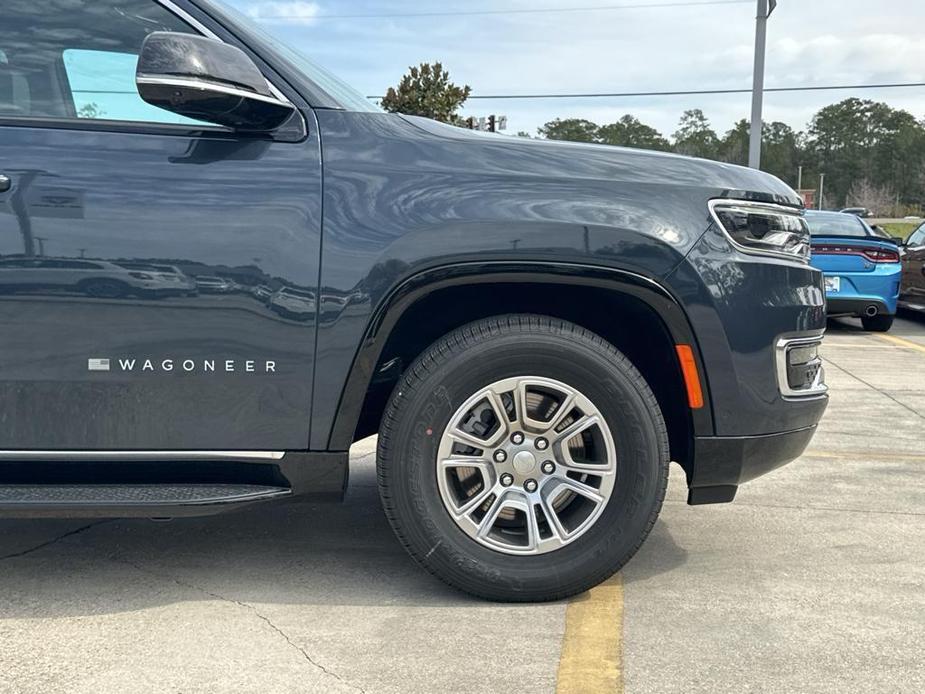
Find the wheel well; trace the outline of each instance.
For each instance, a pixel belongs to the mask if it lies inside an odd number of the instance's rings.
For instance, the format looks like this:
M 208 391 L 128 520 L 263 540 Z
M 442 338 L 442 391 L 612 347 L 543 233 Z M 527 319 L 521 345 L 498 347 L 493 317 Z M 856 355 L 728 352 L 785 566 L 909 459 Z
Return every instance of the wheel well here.
M 409 307 L 394 326 L 378 359 L 364 402 L 354 440 L 376 433 L 390 395 L 401 373 L 415 358 L 440 337 L 463 325 L 489 316 L 513 313 L 534 313 L 570 321 L 595 333 L 607 340 L 628 357 L 648 382 L 657 399 L 667 425 L 672 459 L 687 469 L 691 457 L 693 429 L 687 403 L 685 386 L 670 333 L 659 315 L 642 300 L 616 290 L 558 284 L 526 283 L 490 283 L 450 287 L 438 290 L 420 299 Z

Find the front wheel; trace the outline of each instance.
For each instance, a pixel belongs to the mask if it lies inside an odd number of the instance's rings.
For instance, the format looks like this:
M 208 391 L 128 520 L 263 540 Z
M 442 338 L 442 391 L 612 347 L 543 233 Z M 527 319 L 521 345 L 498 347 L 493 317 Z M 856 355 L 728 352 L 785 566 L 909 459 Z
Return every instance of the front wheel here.
M 420 564 L 446 582 L 465 591 L 494 600 L 534 601 L 559 599 L 586 590 L 612 575 L 637 551 L 657 518 L 666 489 L 669 451 L 665 424 L 654 396 L 643 377 L 619 351 L 598 336 L 570 323 L 538 316 L 510 315 L 475 322 L 442 338 L 409 367 L 396 388 L 381 427 L 377 459 L 380 494 L 389 521 L 405 547 Z
M 861 319 L 863 327 L 866 331 L 879 332 L 886 332 L 890 330 L 894 321 L 894 316 L 886 314 L 879 314 L 872 317 L 863 317 Z

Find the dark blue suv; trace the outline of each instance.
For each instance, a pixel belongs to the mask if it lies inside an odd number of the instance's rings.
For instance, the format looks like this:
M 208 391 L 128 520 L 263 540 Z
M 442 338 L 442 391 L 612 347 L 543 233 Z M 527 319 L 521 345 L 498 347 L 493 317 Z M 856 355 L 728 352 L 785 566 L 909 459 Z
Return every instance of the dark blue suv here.
M 342 497 L 351 443 L 378 432 L 378 468 L 383 508 L 403 544 L 423 566 L 450 584 L 492 599 L 551 600 L 584 590 L 618 570 L 641 545 L 660 511 L 672 460 L 686 471 L 691 505 L 732 501 L 738 486 L 799 456 L 812 437 L 827 401 L 818 349 L 826 322 L 822 273 L 809 265 L 809 236 L 799 196 L 779 180 L 760 171 L 654 152 L 503 137 L 383 112 L 332 77 L 213 0 L 4 0 L 0 32 L 0 516 L 178 517 L 213 513 L 266 501 Z

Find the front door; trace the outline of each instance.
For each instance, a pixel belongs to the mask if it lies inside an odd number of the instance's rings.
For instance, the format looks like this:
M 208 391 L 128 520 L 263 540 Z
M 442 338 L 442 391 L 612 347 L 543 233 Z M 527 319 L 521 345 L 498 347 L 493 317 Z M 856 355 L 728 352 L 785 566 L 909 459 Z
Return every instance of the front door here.
M 903 271 L 901 295 L 903 300 L 921 304 L 925 303 L 925 223 L 909 236 L 902 255 Z
M 311 110 L 277 137 L 252 137 L 186 119 L 143 103 L 134 87 L 135 62 L 143 39 L 151 31 L 205 32 L 205 27 L 154 0 L 4 0 L 0 33 L 0 313 L 0 450 L 281 450 L 308 447 L 320 236 L 320 153 Z M 301 298 L 296 311 L 290 295 Z

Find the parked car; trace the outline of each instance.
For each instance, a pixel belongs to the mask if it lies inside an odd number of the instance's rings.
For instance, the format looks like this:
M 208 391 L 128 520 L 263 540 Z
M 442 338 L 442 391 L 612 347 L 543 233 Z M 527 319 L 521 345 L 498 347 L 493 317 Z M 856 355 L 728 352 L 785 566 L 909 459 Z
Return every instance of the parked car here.
M 851 214 L 861 218 L 867 218 L 873 216 L 870 210 L 866 208 L 862 207 L 847 207 L 839 211 L 842 213 L 847 214 Z
M 262 302 L 267 301 L 274 293 L 272 289 L 266 285 L 260 284 L 262 285 L 256 285 L 251 288 L 251 293 L 254 297 Z
M 126 262 L 120 262 L 119 265 L 128 269 L 149 274 L 164 282 L 165 286 L 164 294 L 183 296 L 191 296 L 198 293 L 196 282 L 175 266 L 159 264 Z
M 293 287 L 284 287 L 273 293 L 268 302 L 268 306 L 279 315 L 295 320 L 308 320 L 314 317 L 316 310 L 315 292 Z
M 850 214 L 831 212 L 807 211 L 806 217 L 812 236 L 812 264 L 824 272 L 828 315 L 841 315 L 861 318 L 863 327 L 868 331 L 885 332 L 891 328 L 896 311 L 902 275 L 899 250 L 894 242 L 878 235 L 860 218 Z
M 150 268 L 126 267 L 120 264 L 106 261 L 75 258 L 67 258 L 19 256 L 0 260 L 0 293 L 26 293 L 77 292 L 93 298 L 117 298 L 131 296 L 153 298 L 168 296 L 178 293 L 177 285 Z
M 0 337 L 0 516 L 183 517 L 298 497 L 342 498 L 352 442 L 378 432 L 377 475 L 385 514 L 403 544 L 418 562 L 451 585 L 494 600 L 556 600 L 585 590 L 619 570 L 641 546 L 661 510 L 672 460 L 685 470 L 689 504 L 732 502 L 739 486 L 802 455 L 828 402 L 819 349 L 825 328 L 823 274 L 809 263 L 810 238 L 800 195 L 775 177 L 753 169 L 658 152 L 494 135 L 385 111 L 214 0 L 49 0 L 4 3 L 0 33 L 0 174 L 0 253 L 10 255 L 33 243 L 32 232 L 103 257 L 175 257 L 179 266 L 254 267 L 281 286 L 304 287 L 305 320 L 282 321 L 268 311 L 242 310 L 241 302 L 143 302 L 124 312 L 102 302 L 61 302 L 3 297 Z M 22 198 L 23 187 L 63 180 L 88 202 L 78 214 L 36 216 Z M 220 277 L 198 277 L 200 291 L 223 291 Z
M 925 312 L 925 223 L 923 223 L 911 234 L 900 249 L 903 272 L 902 286 L 899 301 L 900 306 L 907 309 Z
M 235 291 L 235 285 L 232 281 L 216 276 L 198 276 L 194 278 L 197 290 L 202 293 L 219 294 L 226 294 Z

